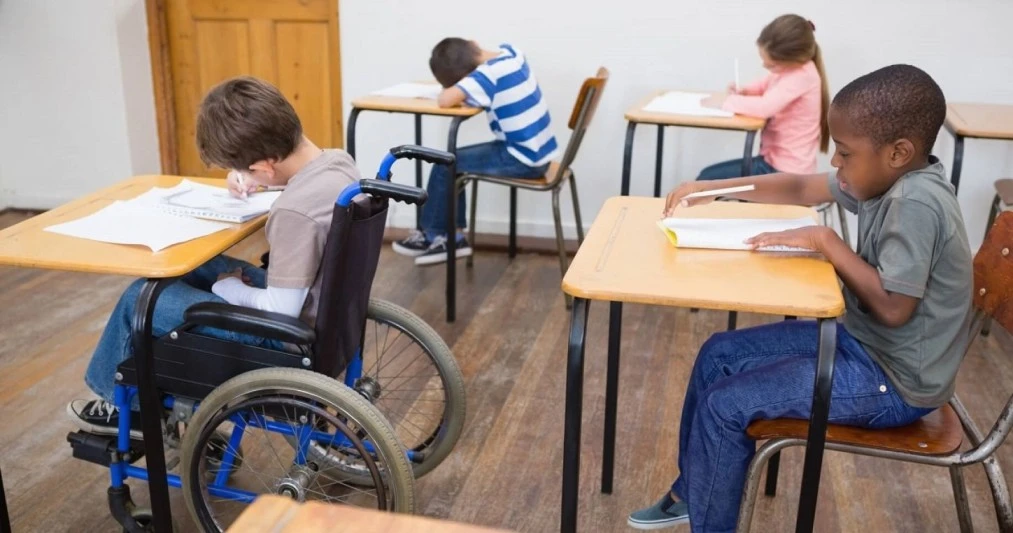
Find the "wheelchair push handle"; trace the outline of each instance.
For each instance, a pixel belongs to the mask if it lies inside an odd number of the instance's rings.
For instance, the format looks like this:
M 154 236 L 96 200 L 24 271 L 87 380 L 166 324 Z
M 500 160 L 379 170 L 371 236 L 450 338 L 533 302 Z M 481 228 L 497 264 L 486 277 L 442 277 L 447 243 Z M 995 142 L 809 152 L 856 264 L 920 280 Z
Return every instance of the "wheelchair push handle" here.
M 402 145 L 390 149 L 389 153 L 384 157 L 377 175 L 377 179 L 384 180 L 389 180 L 391 176 L 390 170 L 396 160 L 401 159 L 416 159 L 434 164 L 449 165 L 453 164 L 456 159 L 455 155 L 449 152 L 434 149 L 416 145 Z
M 393 183 L 387 181 L 372 179 L 363 179 L 359 181 L 359 188 L 362 193 L 366 193 L 376 197 L 387 198 L 396 201 L 418 205 L 424 204 L 428 197 L 427 191 L 423 189 L 408 185 Z

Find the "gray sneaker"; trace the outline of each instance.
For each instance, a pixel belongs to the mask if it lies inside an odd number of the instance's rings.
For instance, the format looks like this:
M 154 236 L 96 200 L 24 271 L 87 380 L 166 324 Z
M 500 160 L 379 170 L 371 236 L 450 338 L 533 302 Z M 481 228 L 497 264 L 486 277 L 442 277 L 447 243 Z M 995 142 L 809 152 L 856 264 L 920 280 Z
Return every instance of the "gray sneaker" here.
M 669 493 L 666 493 L 659 502 L 650 507 L 636 511 L 630 514 L 628 520 L 628 525 L 633 528 L 641 530 L 648 530 L 661 529 L 689 522 L 688 507 L 686 503 L 681 501 L 673 501 Z

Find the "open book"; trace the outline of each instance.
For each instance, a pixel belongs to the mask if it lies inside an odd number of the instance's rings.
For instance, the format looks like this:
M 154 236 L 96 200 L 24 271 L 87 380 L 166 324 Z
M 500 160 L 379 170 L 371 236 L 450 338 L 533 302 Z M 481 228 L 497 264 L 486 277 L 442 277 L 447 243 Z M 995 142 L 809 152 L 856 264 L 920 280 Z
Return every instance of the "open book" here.
M 761 233 L 782 231 L 815 225 L 814 219 L 806 218 L 792 219 L 768 219 L 668 218 L 658 221 L 658 226 L 665 234 L 672 245 L 681 248 L 697 248 L 739 250 L 751 250 L 750 246 L 744 241 Z M 813 252 L 809 249 L 783 246 L 758 248 L 759 251 Z

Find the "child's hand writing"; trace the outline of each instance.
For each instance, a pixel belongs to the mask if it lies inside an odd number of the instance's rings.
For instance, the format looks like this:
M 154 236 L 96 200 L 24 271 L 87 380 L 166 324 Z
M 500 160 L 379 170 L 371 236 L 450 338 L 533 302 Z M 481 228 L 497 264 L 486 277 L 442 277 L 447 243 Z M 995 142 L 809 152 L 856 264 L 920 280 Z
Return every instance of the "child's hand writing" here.
M 730 82 L 727 87 L 727 93 L 733 95 L 737 94 L 741 94 L 735 83 L 736 82 Z
M 822 253 L 825 240 L 832 231 L 827 226 L 809 226 L 780 232 L 772 232 L 762 233 L 746 240 L 745 243 L 749 245 L 754 249 L 775 246 L 784 246 L 807 249 Z
M 714 200 L 715 196 L 709 196 L 693 198 L 684 198 L 688 195 L 717 188 L 721 188 L 721 184 L 715 185 L 697 181 L 682 183 L 667 195 L 663 216 L 668 217 L 672 215 L 677 207 L 686 207 L 708 203 Z
M 258 185 L 253 180 L 247 179 L 243 180 L 237 171 L 233 170 L 228 173 L 226 181 L 227 186 L 230 193 L 233 197 L 240 198 L 246 198 L 251 193 L 257 191 Z

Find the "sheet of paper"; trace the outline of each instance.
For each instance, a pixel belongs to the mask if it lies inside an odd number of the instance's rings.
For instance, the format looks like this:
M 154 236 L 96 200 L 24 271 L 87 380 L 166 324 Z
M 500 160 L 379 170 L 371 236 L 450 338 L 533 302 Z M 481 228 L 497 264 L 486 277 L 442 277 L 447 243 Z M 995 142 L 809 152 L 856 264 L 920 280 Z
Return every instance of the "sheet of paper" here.
M 675 234 L 675 245 L 680 248 L 697 248 L 745 250 L 751 249 L 744 241 L 761 233 L 782 231 L 815 225 L 815 221 L 809 217 L 793 219 L 723 219 L 677 218 L 665 218 L 661 224 Z M 810 251 L 800 248 L 778 247 L 770 251 Z
M 701 100 L 710 95 L 706 93 L 696 93 L 676 91 L 671 91 L 656 97 L 644 107 L 644 111 L 668 114 L 721 117 L 733 117 L 733 113 L 727 111 L 705 107 L 701 104 Z
M 434 83 L 401 83 L 396 85 L 373 92 L 372 94 L 380 96 L 411 98 L 437 99 L 442 89 L 441 85 Z
M 189 217 L 183 217 L 165 213 L 141 202 L 127 201 L 117 201 L 92 214 L 79 219 L 45 228 L 45 231 L 81 238 L 109 243 L 146 246 L 154 253 L 173 245 L 212 234 L 218 231 L 232 227 L 228 224 Z

